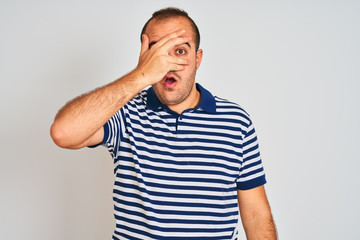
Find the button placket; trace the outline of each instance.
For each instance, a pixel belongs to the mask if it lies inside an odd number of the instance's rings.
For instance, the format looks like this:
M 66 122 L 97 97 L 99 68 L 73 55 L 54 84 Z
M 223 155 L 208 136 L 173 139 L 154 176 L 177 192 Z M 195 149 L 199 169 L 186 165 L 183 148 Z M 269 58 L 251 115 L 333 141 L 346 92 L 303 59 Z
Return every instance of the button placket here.
M 178 134 L 179 127 L 179 123 L 183 120 L 184 117 L 181 113 L 176 119 L 176 134 Z

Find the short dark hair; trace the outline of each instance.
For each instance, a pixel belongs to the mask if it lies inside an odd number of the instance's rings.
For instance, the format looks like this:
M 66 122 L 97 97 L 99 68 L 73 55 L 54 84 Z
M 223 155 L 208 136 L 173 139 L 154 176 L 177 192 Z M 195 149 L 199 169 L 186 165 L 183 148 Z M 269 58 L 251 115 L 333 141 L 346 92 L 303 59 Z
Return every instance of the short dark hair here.
M 142 36 L 145 32 L 148 25 L 150 21 L 154 19 L 159 20 L 163 20 L 171 18 L 180 17 L 184 17 L 188 19 L 189 20 L 195 34 L 195 46 L 196 52 L 199 48 L 200 42 L 200 33 L 198 28 L 194 21 L 190 18 L 187 12 L 181 9 L 172 7 L 168 7 L 168 8 L 161 9 L 153 13 L 151 18 L 146 22 L 141 32 L 140 38 L 142 42 Z

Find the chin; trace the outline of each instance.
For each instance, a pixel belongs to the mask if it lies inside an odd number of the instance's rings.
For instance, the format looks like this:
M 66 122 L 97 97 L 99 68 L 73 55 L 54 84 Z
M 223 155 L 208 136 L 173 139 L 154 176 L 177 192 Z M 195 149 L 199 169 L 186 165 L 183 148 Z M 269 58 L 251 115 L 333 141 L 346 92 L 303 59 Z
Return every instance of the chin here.
M 164 96 L 160 96 L 162 97 L 158 99 L 164 104 L 169 106 L 174 105 L 176 105 L 184 101 L 184 99 L 180 98 L 175 98 L 172 96 L 168 97 Z

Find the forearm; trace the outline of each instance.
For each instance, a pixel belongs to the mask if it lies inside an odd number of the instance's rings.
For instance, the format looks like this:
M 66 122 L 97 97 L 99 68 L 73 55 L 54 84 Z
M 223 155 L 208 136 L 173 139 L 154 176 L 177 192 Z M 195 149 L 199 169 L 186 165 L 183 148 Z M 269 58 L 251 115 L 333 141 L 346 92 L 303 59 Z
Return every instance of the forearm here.
M 51 135 L 55 143 L 61 147 L 72 148 L 79 145 L 85 141 L 99 129 L 123 106 L 147 85 L 141 73 L 139 73 L 136 69 L 123 77 L 103 87 L 96 89 L 89 93 L 79 96 L 65 105 L 57 114 L 51 129 Z
M 242 218 L 243 224 L 243 225 L 247 238 L 247 240 L 277 240 L 277 234 L 276 227 L 273 220 L 271 213 L 272 212 L 266 212 L 261 215 L 254 216 L 246 218 L 247 219 Z
M 267 199 L 264 186 L 261 186 L 247 190 L 238 190 L 238 197 L 240 214 L 243 226 L 248 240 L 277 240 L 277 233 L 275 225 L 272 216 L 270 206 Z
M 189 41 L 191 38 L 184 35 L 184 30 L 178 30 L 167 35 L 161 39 L 150 49 L 150 43 L 147 35 L 143 34 L 143 40 L 138 65 L 136 69 L 123 77 L 105 86 L 83 95 L 71 101 L 62 108 L 58 113 L 51 128 L 51 135 L 55 143 L 61 147 L 68 148 L 79 148 L 91 144 L 95 141 L 101 142 L 98 138 L 102 135 L 98 134 L 101 130 L 102 126 L 122 107 L 145 87 L 159 82 L 170 71 L 182 71 L 189 61 L 169 55 L 169 51 L 175 46 Z

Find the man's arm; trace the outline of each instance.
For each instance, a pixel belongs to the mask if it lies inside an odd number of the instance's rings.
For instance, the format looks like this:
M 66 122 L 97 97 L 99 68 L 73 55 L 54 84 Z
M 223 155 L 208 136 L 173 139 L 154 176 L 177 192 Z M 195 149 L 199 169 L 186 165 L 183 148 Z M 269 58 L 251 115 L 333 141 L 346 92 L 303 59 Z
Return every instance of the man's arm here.
M 247 190 L 238 190 L 238 198 L 240 213 L 244 229 L 248 240 L 277 240 L 277 233 L 275 225 L 272 216 L 269 204 L 266 195 L 265 191 L 264 186 L 260 186 L 253 189 Z
M 51 128 L 50 133 L 53 140 L 60 147 L 72 149 L 77 149 L 86 146 L 98 144 L 102 141 L 104 134 L 102 126 L 116 113 L 116 109 L 120 109 L 123 106 L 144 87 L 147 86 L 137 80 L 143 78 L 135 70 L 127 75 L 105 86 L 86 94 L 80 96 L 72 100 L 63 107 L 57 114 Z
M 190 38 L 184 35 L 184 30 L 179 30 L 165 36 L 149 49 L 149 38 L 144 34 L 138 66 L 133 71 L 119 79 L 105 86 L 76 98 L 65 105 L 57 114 L 51 127 L 50 134 L 56 144 L 61 147 L 65 148 L 76 149 L 100 143 L 104 137 L 103 125 L 122 107 L 145 87 L 154 84 L 159 81 L 170 71 L 177 71 L 182 70 L 187 63 L 187 60 L 169 55 L 169 51 L 175 46 L 188 42 Z

